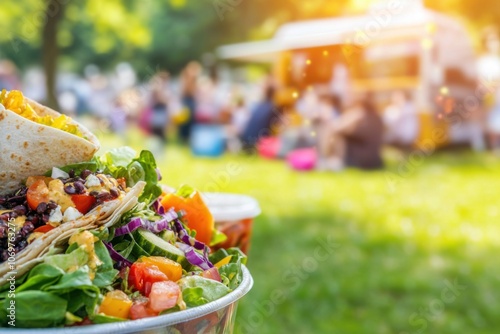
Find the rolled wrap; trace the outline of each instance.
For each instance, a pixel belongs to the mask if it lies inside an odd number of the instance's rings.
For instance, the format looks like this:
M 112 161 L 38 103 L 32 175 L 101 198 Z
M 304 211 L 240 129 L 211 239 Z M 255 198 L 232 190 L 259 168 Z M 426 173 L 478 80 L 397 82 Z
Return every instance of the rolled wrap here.
M 35 175 L 42 175 L 54 166 L 62 166 L 91 160 L 100 147 L 98 139 L 84 126 L 73 120 L 70 122 L 77 126 L 85 138 L 81 138 L 67 132 L 48 126 L 36 123 L 21 116 L 12 111 L 6 109 L 0 103 L 0 196 L 9 193 L 19 188 L 27 177 Z M 49 116 L 57 117 L 61 114 L 30 99 L 25 98 L 26 102 L 30 104 L 39 116 Z

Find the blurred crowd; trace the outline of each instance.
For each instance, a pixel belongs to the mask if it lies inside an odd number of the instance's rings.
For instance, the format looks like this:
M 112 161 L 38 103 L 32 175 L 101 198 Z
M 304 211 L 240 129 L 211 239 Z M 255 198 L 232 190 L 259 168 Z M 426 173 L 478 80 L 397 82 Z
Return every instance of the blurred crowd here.
M 59 73 L 57 90 L 59 106 L 62 112 L 77 117 L 86 115 L 103 121 L 110 130 L 125 138 L 131 125 L 137 127 L 163 144 L 172 139 L 191 145 L 195 154 L 218 156 L 224 151 L 255 151 L 264 157 L 291 159 L 298 169 L 316 168 L 335 171 L 348 167 L 375 169 L 382 167 L 381 149 L 383 145 L 392 145 L 404 150 L 413 149 L 422 129 L 414 99 L 410 91 L 394 90 L 390 95 L 389 102 L 381 107 L 370 93 L 347 94 L 347 83 L 338 80 L 322 85 L 311 85 L 301 91 L 281 86 L 270 72 L 258 82 L 248 83 L 243 80 L 236 84 L 228 75 L 221 79 L 220 71 L 214 66 L 204 67 L 197 62 L 190 62 L 175 78 L 165 71 L 152 71 L 146 80 L 139 81 L 135 70 L 128 63 L 121 63 L 111 72 L 104 73 L 95 65 L 87 65 L 82 76 L 71 73 Z M 43 102 L 46 94 L 43 71 L 36 69 L 27 70 L 22 80 L 14 64 L 5 60 L 0 62 L 0 87 L 8 89 L 22 89 L 26 96 Z M 486 101 L 481 101 L 484 121 L 474 123 L 478 134 L 477 150 L 487 145 L 493 149 L 500 148 L 500 93 Z M 478 61 L 479 78 L 500 83 L 500 39 L 492 33 L 485 36 L 486 52 Z M 342 67 L 334 70 L 342 73 Z

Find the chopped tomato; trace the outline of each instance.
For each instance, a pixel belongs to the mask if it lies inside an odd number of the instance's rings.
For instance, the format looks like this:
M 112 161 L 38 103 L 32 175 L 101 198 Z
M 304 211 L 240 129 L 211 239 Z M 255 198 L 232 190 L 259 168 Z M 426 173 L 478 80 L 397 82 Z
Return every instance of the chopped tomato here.
M 132 306 L 132 302 L 126 294 L 122 291 L 118 290 L 114 290 L 106 294 L 99 308 L 99 313 L 103 313 L 108 316 L 116 317 L 126 319 L 128 319 L 129 313 Z
M 209 269 L 202 272 L 201 275 L 201 276 L 205 278 L 214 280 L 219 282 L 223 281 L 222 280 L 217 267 L 213 267 Z
M 45 233 L 46 233 L 54 229 L 55 227 L 49 224 L 47 224 L 42 226 L 41 226 L 35 229 L 34 232 Z
M 48 203 L 49 201 L 49 190 L 46 184 L 43 179 L 39 179 L 32 183 L 28 189 L 27 194 L 27 201 L 29 206 L 32 210 L 36 210 L 36 209 L 41 202 Z
M 164 257 L 156 256 L 152 256 L 148 257 L 140 257 L 139 262 L 146 263 L 157 266 L 159 270 L 168 276 L 171 281 L 178 281 L 182 276 L 182 266 L 178 263 L 174 261 Z
M 196 231 L 196 239 L 208 245 L 209 245 L 212 237 L 214 226 L 214 221 L 213 217 L 198 191 L 194 191 L 188 198 L 171 193 L 166 193 L 161 201 L 161 205 L 167 210 L 173 208 L 177 211 L 183 210 L 185 214 L 184 218 L 189 228 Z
M 180 295 L 181 291 L 179 286 L 175 282 L 169 281 L 162 282 L 157 282 L 152 285 L 151 292 L 149 296 L 150 300 L 149 305 L 152 310 L 157 312 L 161 312 L 165 310 L 169 309 L 175 306 Z
M 153 311 L 148 305 L 148 300 L 143 300 L 145 301 L 135 301 L 131 307 L 129 313 L 129 318 L 133 320 L 135 320 L 149 317 L 153 317 L 158 315 L 158 312 Z
M 139 262 L 135 262 L 130 269 L 128 280 L 129 280 L 129 284 L 133 286 L 145 296 L 148 297 L 151 291 L 152 285 L 157 282 L 169 280 L 168 276 L 159 270 L 157 266 L 147 263 Z
M 92 196 L 88 195 L 73 195 L 72 194 L 71 199 L 75 205 L 77 210 L 81 213 L 84 214 L 88 213 L 92 207 L 96 202 L 96 198 Z

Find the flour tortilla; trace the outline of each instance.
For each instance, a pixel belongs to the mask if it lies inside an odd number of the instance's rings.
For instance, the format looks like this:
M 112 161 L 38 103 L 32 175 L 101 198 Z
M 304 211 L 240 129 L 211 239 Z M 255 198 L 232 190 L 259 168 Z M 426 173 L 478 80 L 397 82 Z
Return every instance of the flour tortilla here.
M 17 277 L 21 277 L 44 259 L 47 255 L 57 253 L 62 245 L 65 245 L 71 236 L 79 230 L 88 230 L 113 226 L 125 212 L 130 211 L 138 202 L 138 198 L 147 183 L 140 181 L 122 198 L 107 202 L 88 213 L 79 219 L 72 222 L 64 223 L 36 239 L 23 250 L 20 253 L 16 254 L 15 269 Z M 0 286 L 6 283 L 8 278 L 10 277 L 9 272 L 13 271 L 10 267 L 9 261 L 0 264 Z
M 74 135 L 61 130 L 33 122 L 5 108 L 0 103 L 0 195 L 8 194 L 19 188 L 28 176 L 42 175 L 55 166 L 62 166 L 91 160 L 100 147 L 99 141 L 91 132 L 82 125 L 72 119 L 72 124 L 77 125 L 80 131 L 86 139 Z M 59 113 L 34 101 L 26 99 L 39 116 L 49 116 L 58 117 Z

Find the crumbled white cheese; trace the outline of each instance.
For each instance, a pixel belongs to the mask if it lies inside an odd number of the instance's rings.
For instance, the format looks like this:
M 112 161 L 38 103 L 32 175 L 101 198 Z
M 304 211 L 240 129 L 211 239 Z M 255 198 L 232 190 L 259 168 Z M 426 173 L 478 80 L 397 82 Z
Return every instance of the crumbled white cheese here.
M 86 179 L 85 186 L 88 188 L 98 186 L 102 185 L 101 184 L 101 182 L 99 178 L 92 174 L 90 174 Z
M 63 221 L 66 222 L 73 221 L 83 216 L 78 210 L 72 207 L 68 207 L 64 213 L 63 217 Z
M 59 206 L 57 206 L 57 208 L 52 210 L 49 217 L 49 223 L 60 223 L 63 219 L 63 215 L 61 211 L 61 207 Z

